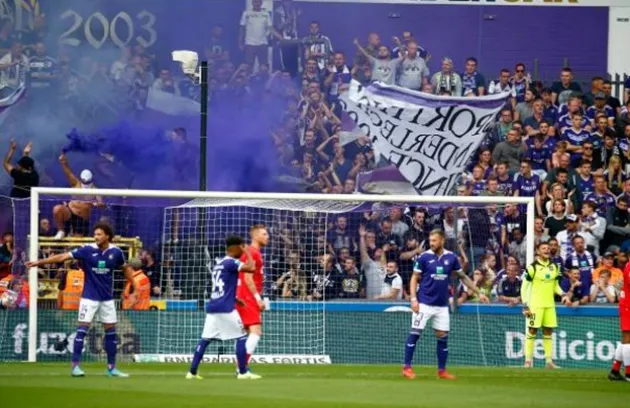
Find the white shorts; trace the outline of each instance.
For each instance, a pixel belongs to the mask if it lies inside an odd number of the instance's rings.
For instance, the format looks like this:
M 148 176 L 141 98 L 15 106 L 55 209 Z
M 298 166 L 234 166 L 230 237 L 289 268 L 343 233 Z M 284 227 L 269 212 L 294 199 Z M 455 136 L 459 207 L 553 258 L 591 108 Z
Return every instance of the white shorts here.
M 246 334 L 242 321 L 237 311 L 233 310 L 232 312 L 226 313 L 210 313 L 206 315 L 205 323 L 201 337 L 204 339 L 209 339 L 230 340 L 242 337 Z
M 424 330 L 428 322 L 432 320 L 432 329 L 446 332 L 450 331 L 450 319 L 449 310 L 447 306 L 442 307 L 419 304 L 419 313 L 412 313 L 412 330 Z
M 107 324 L 113 324 L 117 323 L 117 317 L 115 303 L 113 300 L 105 301 L 97 301 L 81 298 L 79 306 L 79 310 L 78 321 L 81 323 L 92 323 L 92 322 L 96 316 L 97 321 Z

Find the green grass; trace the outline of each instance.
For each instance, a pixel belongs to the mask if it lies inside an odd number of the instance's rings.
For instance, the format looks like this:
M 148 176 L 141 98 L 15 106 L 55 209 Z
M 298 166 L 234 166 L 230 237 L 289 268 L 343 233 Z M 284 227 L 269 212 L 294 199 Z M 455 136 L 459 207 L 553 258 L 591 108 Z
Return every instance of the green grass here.
M 106 378 L 103 364 L 87 364 L 82 366 L 88 376 L 84 378 L 70 378 L 68 365 L 41 363 L 35 365 L 21 364 L 0 364 L 0 389 L 3 407 L 54 408 L 113 408 L 118 407 L 141 408 L 188 408 L 197 407 L 238 408 L 377 407 L 429 407 L 433 408 L 476 407 L 565 407 L 612 408 L 626 406 L 630 395 L 630 383 L 610 383 L 604 371 L 570 370 L 549 371 L 540 369 L 527 370 L 512 368 L 483 368 L 457 367 L 452 370 L 459 378 L 452 382 L 436 380 L 434 367 L 417 367 L 418 379 L 411 381 L 402 379 L 399 366 L 369 366 L 347 365 L 312 366 L 289 366 L 269 365 L 256 367 L 256 372 L 265 377 L 258 381 L 236 381 L 232 367 L 225 365 L 202 365 L 200 373 L 207 378 L 203 381 L 188 381 L 183 379 L 188 367 L 183 365 L 147 364 L 126 365 L 119 367 L 133 376 L 128 379 Z

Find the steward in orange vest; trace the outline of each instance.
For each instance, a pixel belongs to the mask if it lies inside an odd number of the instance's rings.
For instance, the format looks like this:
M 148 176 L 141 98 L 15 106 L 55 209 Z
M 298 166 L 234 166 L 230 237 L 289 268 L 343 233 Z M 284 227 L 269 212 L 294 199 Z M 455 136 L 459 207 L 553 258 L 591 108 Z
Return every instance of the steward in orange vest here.
M 84 284 L 84 272 L 79 269 L 68 269 L 67 271 L 61 274 L 58 288 L 59 290 L 57 305 L 58 309 L 67 310 L 78 310 L 80 301 L 82 295 Z
M 123 294 L 123 310 L 149 310 L 150 306 L 151 283 L 149 278 L 146 276 L 141 268 L 142 264 L 138 258 L 134 258 L 129 260 L 128 264 L 134 269 L 133 278 L 133 286 L 131 282 L 127 282 Z

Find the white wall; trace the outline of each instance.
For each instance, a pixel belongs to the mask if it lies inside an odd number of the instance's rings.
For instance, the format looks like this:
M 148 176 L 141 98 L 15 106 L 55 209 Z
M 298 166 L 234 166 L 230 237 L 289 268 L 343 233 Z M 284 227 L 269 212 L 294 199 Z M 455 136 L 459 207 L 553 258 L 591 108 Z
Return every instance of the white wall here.
M 609 16 L 608 58 L 608 72 L 612 74 L 630 74 L 630 48 L 628 44 L 630 43 L 630 7 L 610 7 Z

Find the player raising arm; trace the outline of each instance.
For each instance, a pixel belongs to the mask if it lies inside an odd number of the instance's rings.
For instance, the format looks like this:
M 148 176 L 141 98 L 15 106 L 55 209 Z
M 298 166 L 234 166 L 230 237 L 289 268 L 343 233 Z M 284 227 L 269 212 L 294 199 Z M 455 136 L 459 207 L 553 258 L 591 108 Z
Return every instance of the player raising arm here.
M 553 329 L 557 327 L 557 319 L 554 295 L 556 294 L 562 297 L 562 303 L 569 304 L 569 299 L 559 285 L 562 276 L 559 266 L 551 261 L 550 248 L 547 242 L 540 242 L 537 247 L 537 258 L 526 270 L 523 281 L 521 291 L 523 302 L 523 313 L 526 317 L 528 330 L 525 343 L 525 367 L 529 368 L 533 367 L 533 359 L 534 345 L 538 330 L 542 327 L 543 331 L 543 346 L 546 363 L 546 368 L 552 369 L 557 368 L 552 359 L 552 353 L 553 349 L 552 338 Z
M 263 261 L 261 250 L 269 242 L 269 235 L 265 226 L 259 224 L 251 226 L 250 230 L 251 244 L 248 249 L 255 263 L 255 269 L 254 273 L 240 273 L 238 282 L 237 297 L 244 303 L 237 305 L 237 310 L 248 333 L 246 345 L 247 355 L 247 364 L 249 364 L 249 360 L 254 352 L 262 335 L 262 321 L 261 312 L 266 308 L 262 298 L 264 276 L 263 271 Z M 241 261 L 245 261 L 244 257 L 241 255 Z
M 630 261 L 625 266 L 623 273 L 623 283 L 619 296 L 619 309 L 620 323 L 622 335 L 622 342 L 617 346 L 611 371 L 607 377 L 613 381 L 626 381 L 630 382 Z M 625 376 L 620 374 L 620 370 L 622 362 L 625 367 Z
M 464 285 L 472 292 L 478 295 L 480 301 L 488 304 L 488 298 L 483 294 L 463 271 L 456 254 L 444 248 L 445 236 L 442 230 L 433 230 L 430 234 L 429 239 L 430 249 L 418 256 L 415 262 L 413 273 L 410 281 L 411 307 L 413 312 L 411 329 L 406 342 L 404 367 L 402 373 L 406 377 L 413 380 L 416 376 L 412 369 L 411 365 L 417 342 L 430 319 L 437 339 L 438 378 L 452 380 L 456 378 L 445 370 L 448 354 L 448 335 L 450 328 L 450 319 L 448 305 L 450 276 L 454 272 L 458 275 Z
M 211 278 L 210 299 L 206 307 L 206 318 L 200 341 L 195 351 L 190 370 L 186 375 L 186 379 L 203 379 L 198 373 L 198 368 L 203 358 L 205 351 L 211 340 L 216 339 L 222 341 L 236 339 L 236 348 L 235 352 L 238 364 L 238 379 L 256 379 L 261 378 L 247 371 L 246 343 L 247 337 L 241 319 L 234 306 L 240 301 L 236 296 L 239 272 L 251 274 L 255 269 L 255 264 L 249 250 L 245 248 L 244 240 L 238 236 L 228 236 L 226 240 L 226 256 L 217 262 L 211 272 Z M 245 264 L 238 259 L 242 256 L 246 259 Z
M 84 286 L 79 306 L 78 326 L 73 348 L 71 376 L 76 377 L 83 377 L 85 374 L 79 366 L 84 345 L 84 341 L 94 317 L 103 323 L 105 334 L 104 346 L 107 354 L 107 375 L 111 377 L 128 377 L 128 375 L 118 370 L 115 365 L 117 348 L 116 331 L 115 327 L 117 320 L 115 305 L 113 298 L 113 271 L 123 269 L 125 278 L 135 286 L 133 278 L 133 269 L 125 264 L 124 254 L 120 248 L 111 244 L 114 233 L 112 227 L 105 223 L 97 223 L 93 230 L 95 243 L 86 245 L 69 252 L 55 255 L 42 260 L 27 262 L 26 266 L 30 268 L 50 264 L 58 264 L 74 259 L 81 262 L 85 278 Z

